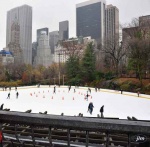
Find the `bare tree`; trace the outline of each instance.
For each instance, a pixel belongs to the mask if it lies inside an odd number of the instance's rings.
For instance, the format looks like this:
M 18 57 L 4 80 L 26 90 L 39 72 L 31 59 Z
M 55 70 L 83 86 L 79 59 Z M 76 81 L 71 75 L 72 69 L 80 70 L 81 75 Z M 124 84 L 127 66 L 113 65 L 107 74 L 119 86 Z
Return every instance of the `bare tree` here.
M 25 64 L 16 63 L 14 64 L 15 63 L 11 63 L 7 65 L 6 64 L 5 68 L 8 72 L 10 76 L 11 79 L 13 80 L 17 80 L 22 78 L 22 75 L 23 73 L 26 69 Z
M 149 65 L 150 51 L 150 19 L 143 19 L 143 17 L 140 17 L 140 20 L 136 19 L 131 22 L 131 24 L 129 24 L 129 28 L 124 28 L 123 31 L 123 37 L 124 43 L 125 41 L 127 45 L 126 47 L 128 58 L 128 65 L 130 68 L 131 69 L 135 71 L 138 78 L 139 78 L 142 87 L 142 84 L 143 74 L 147 72 L 148 69 L 150 64 Z
M 80 59 L 83 53 L 84 45 L 83 44 L 79 44 L 77 39 L 73 39 L 71 40 L 64 41 L 63 40 L 62 45 L 66 50 L 66 55 L 67 53 L 68 57 L 74 56 L 78 56 Z
M 102 51 L 104 55 L 104 63 L 108 66 L 112 68 L 115 72 L 118 77 L 120 67 L 121 65 L 122 60 L 126 53 L 126 50 L 124 50 L 122 42 L 119 42 L 119 38 L 114 36 L 114 38 L 112 39 L 106 39 L 103 45 L 99 45 L 100 52 L 101 51 Z

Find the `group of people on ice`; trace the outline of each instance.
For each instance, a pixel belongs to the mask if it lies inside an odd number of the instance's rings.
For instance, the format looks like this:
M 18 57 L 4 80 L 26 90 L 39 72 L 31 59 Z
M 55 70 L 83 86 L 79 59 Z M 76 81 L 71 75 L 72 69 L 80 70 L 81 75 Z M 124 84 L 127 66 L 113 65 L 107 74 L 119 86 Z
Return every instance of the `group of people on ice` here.
M 92 102 L 90 102 L 88 106 L 88 111 L 86 112 L 90 112 L 88 113 L 92 114 L 94 106 Z M 104 104 L 100 109 L 101 117 L 103 118 L 104 117 L 103 112 L 104 114 Z
M 19 94 L 17 90 L 16 94 L 16 98 L 18 98 Z M 10 99 L 10 93 L 9 91 L 7 98 L 8 99 Z
M 19 94 L 17 90 L 17 87 L 15 87 L 15 91 L 17 91 L 16 94 L 16 98 L 18 98 Z M 7 96 L 7 99 L 10 99 L 10 91 Z M 11 86 L 9 90 L 11 91 Z

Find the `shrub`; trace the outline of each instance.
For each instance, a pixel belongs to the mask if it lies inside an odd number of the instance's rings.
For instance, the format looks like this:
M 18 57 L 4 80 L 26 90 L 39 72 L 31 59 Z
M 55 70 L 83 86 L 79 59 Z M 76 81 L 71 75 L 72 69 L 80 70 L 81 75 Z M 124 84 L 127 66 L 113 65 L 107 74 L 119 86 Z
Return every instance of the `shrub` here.
M 77 85 L 80 86 L 78 85 L 82 83 L 80 78 L 76 78 L 78 77 L 74 78 L 73 78 L 68 81 L 68 85 L 75 85 L 73 86 Z
M 3 87 L 13 87 L 18 86 L 17 82 L 0 82 L 0 86 Z
M 112 72 L 109 72 L 105 74 L 105 78 L 106 80 L 110 80 L 114 78 L 114 76 Z
M 146 85 L 144 89 L 146 90 L 150 90 L 150 83 L 147 85 Z
M 119 87 L 124 91 L 129 91 L 130 89 L 130 85 L 127 83 L 123 84 Z

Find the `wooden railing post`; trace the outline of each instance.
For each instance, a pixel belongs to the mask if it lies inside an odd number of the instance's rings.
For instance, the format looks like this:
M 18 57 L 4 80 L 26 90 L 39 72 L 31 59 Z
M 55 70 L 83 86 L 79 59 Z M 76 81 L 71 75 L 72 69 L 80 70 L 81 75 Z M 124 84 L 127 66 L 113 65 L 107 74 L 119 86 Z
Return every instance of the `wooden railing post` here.
M 128 135 L 128 146 L 126 147 L 130 147 L 131 145 L 130 141 L 131 142 L 130 136 L 131 136 L 129 132 Z
M 51 127 L 49 127 L 49 141 L 50 147 L 52 146 L 52 134 Z
M 2 124 L 0 122 L 0 147 L 2 147 L 2 138 L 3 140 L 2 133 Z
M 35 147 L 35 143 L 34 130 L 34 126 L 32 124 L 31 128 L 32 134 L 32 138 L 33 144 Z
M 110 133 L 106 132 L 106 147 L 109 147 L 109 134 Z
M 88 147 L 89 141 L 89 131 L 86 131 L 86 147 Z
M 17 141 L 19 142 L 17 131 L 17 124 L 14 125 L 15 129 L 15 136 Z
M 68 143 L 68 147 L 70 147 L 70 129 L 67 130 Z

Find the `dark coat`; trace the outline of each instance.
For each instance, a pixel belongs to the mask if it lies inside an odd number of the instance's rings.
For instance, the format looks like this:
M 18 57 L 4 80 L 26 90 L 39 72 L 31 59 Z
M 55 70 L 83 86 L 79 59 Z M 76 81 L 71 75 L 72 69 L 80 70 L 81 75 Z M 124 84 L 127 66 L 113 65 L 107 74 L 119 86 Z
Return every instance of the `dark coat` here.
M 103 111 L 104 113 L 104 104 L 100 109 L 101 114 Z
M 0 110 L 4 110 L 3 109 L 4 104 L 2 104 L 0 108 Z
M 93 110 L 93 106 L 94 108 L 93 104 L 94 103 L 89 103 L 88 109 Z

